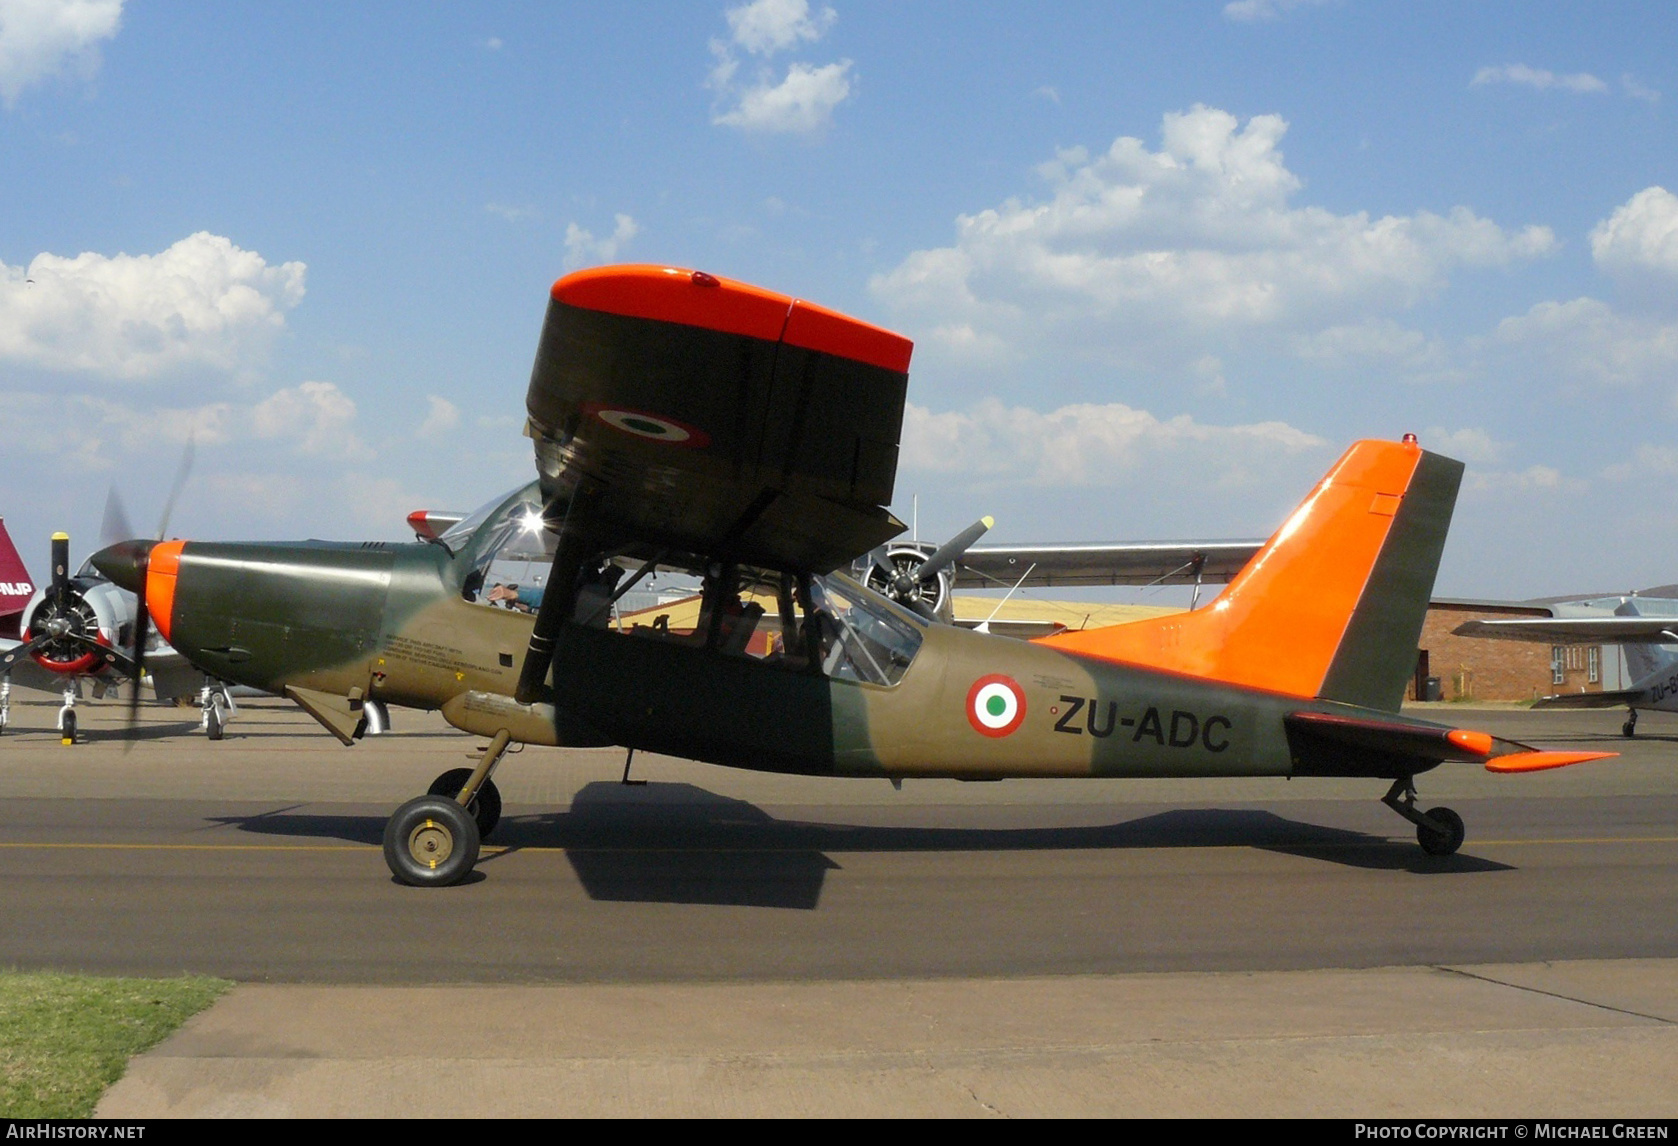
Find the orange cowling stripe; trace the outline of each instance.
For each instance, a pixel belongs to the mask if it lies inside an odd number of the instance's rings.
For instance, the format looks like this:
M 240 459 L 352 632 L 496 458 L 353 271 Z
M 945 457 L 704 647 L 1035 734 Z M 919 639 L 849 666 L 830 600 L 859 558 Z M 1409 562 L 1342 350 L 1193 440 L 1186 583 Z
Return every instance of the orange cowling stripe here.
M 170 642 L 174 602 L 181 553 L 186 542 L 181 540 L 157 543 L 152 547 L 147 561 L 144 590 L 150 620 L 164 641 Z
M 1094 658 L 1181 673 L 1301 697 L 1317 696 L 1423 453 L 1415 443 L 1361 441 L 1351 447 L 1284 524 L 1214 602 L 1195 612 L 1042 638 L 1035 643 Z

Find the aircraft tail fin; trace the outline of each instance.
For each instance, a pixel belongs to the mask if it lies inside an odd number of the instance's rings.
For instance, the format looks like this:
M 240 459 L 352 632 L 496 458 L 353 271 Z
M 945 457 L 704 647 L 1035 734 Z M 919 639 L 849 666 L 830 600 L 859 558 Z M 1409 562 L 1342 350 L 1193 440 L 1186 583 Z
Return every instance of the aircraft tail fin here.
M 34 592 L 34 587 L 24 564 L 4 525 L 4 521 L 0 518 L 0 636 L 16 637 L 19 617 Z
M 1415 665 L 1417 645 L 1463 471 L 1462 463 L 1422 450 L 1412 439 L 1403 443 L 1364 441 L 1353 445 L 1253 559 L 1212 603 L 1194 612 L 1043 638 L 1039 643 L 1088 656 L 1188 674 L 1301 697 L 1315 697 L 1397 712 Z

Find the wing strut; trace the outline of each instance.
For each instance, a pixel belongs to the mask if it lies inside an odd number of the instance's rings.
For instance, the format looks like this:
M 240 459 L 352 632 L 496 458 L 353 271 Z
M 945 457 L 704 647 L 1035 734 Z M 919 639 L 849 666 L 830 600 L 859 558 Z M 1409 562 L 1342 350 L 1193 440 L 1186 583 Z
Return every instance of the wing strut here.
M 560 528 L 558 542 L 545 592 L 538 609 L 527 652 L 516 688 L 515 699 L 522 704 L 533 704 L 543 696 L 560 627 L 574 615 L 579 588 L 582 563 L 595 549 L 596 533 L 594 507 L 597 497 L 579 489 L 573 495 Z

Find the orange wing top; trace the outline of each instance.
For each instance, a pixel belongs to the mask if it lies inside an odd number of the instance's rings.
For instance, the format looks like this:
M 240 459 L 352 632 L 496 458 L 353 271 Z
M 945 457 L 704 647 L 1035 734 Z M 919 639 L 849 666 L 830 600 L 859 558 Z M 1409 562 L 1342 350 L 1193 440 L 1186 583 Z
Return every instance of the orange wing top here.
M 1363 615 L 1375 631 L 1382 629 L 1394 593 L 1404 598 L 1396 627 L 1420 626 L 1461 469 L 1460 464 L 1424 452 L 1413 440 L 1402 443 L 1365 441 L 1354 444 L 1215 601 L 1194 612 L 1042 638 L 1039 643 L 1081 655 L 1167 670 L 1302 697 L 1322 696 L 1332 671 L 1358 679 L 1333 698 L 1397 709 L 1394 680 L 1399 694 L 1414 662 L 1414 633 L 1372 631 L 1366 640 L 1396 647 L 1372 666 L 1341 652 L 1350 627 Z M 1426 511 L 1425 538 L 1397 536 L 1394 528 L 1425 459 L 1432 459 Z M 1418 574 L 1424 583 L 1416 602 Z

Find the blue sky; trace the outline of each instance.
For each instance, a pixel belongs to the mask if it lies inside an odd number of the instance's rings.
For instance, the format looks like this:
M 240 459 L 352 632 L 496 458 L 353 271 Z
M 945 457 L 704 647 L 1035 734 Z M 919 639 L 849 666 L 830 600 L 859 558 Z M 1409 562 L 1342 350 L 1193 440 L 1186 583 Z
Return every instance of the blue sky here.
M 919 494 L 923 535 L 993 513 L 995 542 L 1264 535 L 1352 439 L 1412 432 L 1470 465 L 1439 590 L 1502 597 L 1629 587 L 1678 580 L 1678 152 L 1673 126 L 1678 10 L 1671 5 L 1453 4 L 1264 0 L 1164 5 L 820 4 L 773 0 L 734 5 L 202 5 L 110 0 L 0 0 L 0 512 L 34 566 L 55 527 L 92 546 L 108 487 L 120 483 L 136 523 L 154 522 L 189 434 L 198 460 L 169 531 L 194 537 L 400 537 L 407 509 L 470 506 L 532 474 L 521 406 L 548 285 L 569 268 L 621 260 L 692 265 L 812 299 L 900 330 L 916 339 L 898 510 Z

